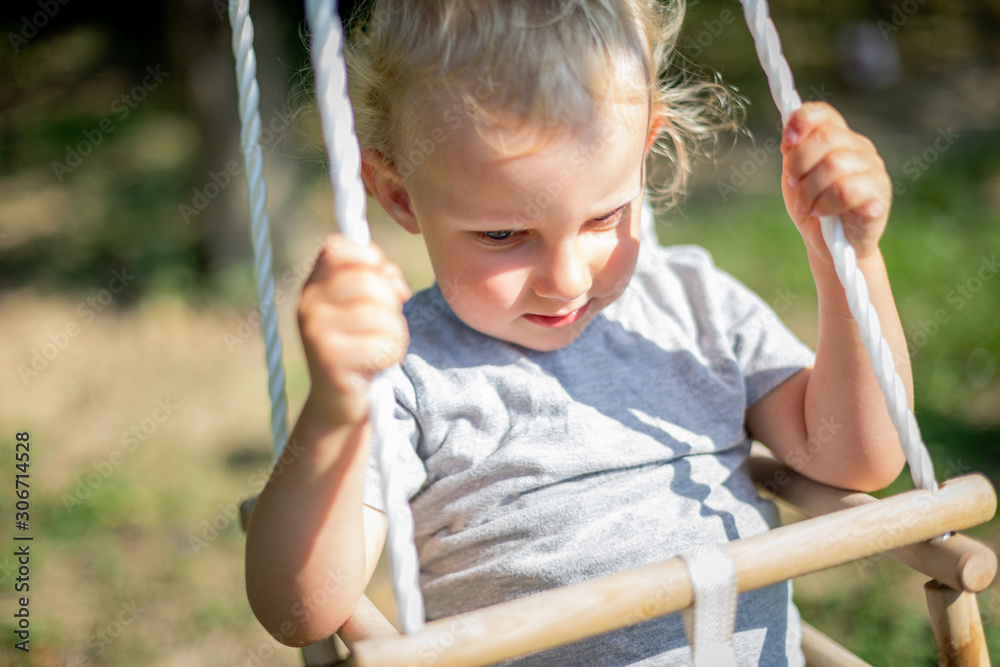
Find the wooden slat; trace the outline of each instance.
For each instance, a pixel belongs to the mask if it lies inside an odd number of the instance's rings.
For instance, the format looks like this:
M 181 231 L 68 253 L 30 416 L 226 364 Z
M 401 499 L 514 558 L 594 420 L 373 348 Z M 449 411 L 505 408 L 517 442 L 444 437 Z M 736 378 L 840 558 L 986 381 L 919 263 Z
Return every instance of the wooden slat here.
M 342 665 L 344 661 L 341 658 L 336 645 L 336 638 L 332 636 L 313 645 L 302 647 L 301 651 L 304 667 L 334 667 Z
M 802 649 L 806 662 L 806 667 L 872 667 L 870 664 L 856 656 L 834 640 L 807 623 L 802 622 Z
M 545 592 L 428 623 L 421 633 L 356 643 L 353 656 L 359 667 L 389 667 L 410 665 L 415 656 L 432 656 L 435 667 L 476 667 L 574 641 L 684 609 L 693 602 L 687 571 L 679 557 L 673 559 Z M 967 528 L 988 521 L 996 510 L 996 496 L 990 483 L 983 475 L 969 475 L 942 484 L 938 492 L 912 491 L 874 503 L 863 504 L 727 544 L 727 549 L 735 565 L 740 592 L 750 590 L 870 556 L 881 551 L 932 538 L 942 532 Z
M 955 589 L 976 592 L 984 591 L 996 577 L 998 564 L 997 555 L 987 546 L 965 535 L 953 535 L 942 541 L 927 541 L 888 551 L 887 555 Z M 879 502 L 876 498 L 866 494 L 842 490 L 812 480 L 801 475 L 786 465 L 772 458 L 755 456 L 750 459 L 750 471 L 765 497 L 776 497 L 807 516 L 814 517 L 847 508 Z
M 367 596 L 363 595 L 353 613 L 337 632 L 348 648 L 353 651 L 356 642 L 381 637 L 398 635 L 397 630 L 374 605 Z
M 990 663 L 977 601 L 974 594 L 953 589 L 932 579 L 925 586 L 925 592 L 940 663 L 941 667 L 989 667 Z

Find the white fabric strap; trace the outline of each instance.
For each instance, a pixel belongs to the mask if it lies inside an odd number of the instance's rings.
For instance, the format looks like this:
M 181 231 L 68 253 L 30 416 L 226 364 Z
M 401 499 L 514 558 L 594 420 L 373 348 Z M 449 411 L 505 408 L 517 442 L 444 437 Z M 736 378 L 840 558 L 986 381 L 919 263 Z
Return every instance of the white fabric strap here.
M 681 556 L 688 570 L 692 585 L 694 602 L 693 607 L 682 612 L 692 650 L 694 667 L 736 667 L 737 663 L 733 651 L 732 638 L 735 626 L 737 602 L 737 584 L 735 568 L 724 543 L 700 548 Z
M 844 233 L 839 216 L 827 216 L 820 219 L 824 239 L 833 257 L 836 272 L 844 288 L 850 311 L 857 323 L 862 340 L 872 362 L 875 375 L 886 401 L 891 419 L 898 433 L 914 484 L 919 489 L 938 490 L 932 462 L 921 436 L 915 417 L 909 406 L 905 388 L 896 370 L 891 348 L 883 336 L 878 316 L 871 302 L 864 277 L 857 265 L 856 255 Z M 780 112 L 784 124 L 801 105 L 801 100 L 796 90 L 789 65 L 783 55 L 776 28 L 770 19 L 767 0 L 742 0 L 746 20 L 754 41 L 759 59 L 767 77 L 773 99 Z

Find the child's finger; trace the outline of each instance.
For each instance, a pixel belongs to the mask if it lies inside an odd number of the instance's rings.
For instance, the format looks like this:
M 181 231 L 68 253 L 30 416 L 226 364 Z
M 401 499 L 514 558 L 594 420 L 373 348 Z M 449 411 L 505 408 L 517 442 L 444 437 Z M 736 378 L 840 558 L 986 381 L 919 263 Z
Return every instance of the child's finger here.
M 334 234 L 329 236 L 318 254 L 313 270 L 305 284 L 325 280 L 331 275 L 346 267 L 360 265 L 375 267 L 379 266 L 384 261 L 384 255 L 378 247 L 370 244 L 366 245 L 359 244 L 339 234 Z
M 888 210 L 888 202 L 883 202 L 883 195 L 869 173 L 858 173 L 841 178 L 819 193 L 809 210 L 809 215 L 816 217 L 843 214 L 850 212 L 860 220 L 869 221 L 883 218 Z
M 341 306 L 357 302 L 369 302 L 379 304 L 385 307 L 399 309 L 403 300 L 399 294 L 397 286 L 383 274 L 381 267 L 374 267 L 359 265 L 347 265 L 335 269 L 305 287 L 302 294 L 313 293 L 324 302 Z
M 859 141 L 859 136 L 847 129 L 830 126 L 824 126 L 814 131 L 792 150 L 786 153 L 783 161 L 785 176 L 791 186 L 796 187 L 798 182 L 832 156 L 849 152 L 868 158 L 867 147 Z
M 842 115 L 829 104 L 820 102 L 807 102 L 790 117 L 783 131 L 781 149 L 783 153 L 797 146 L 817 128 L 826 125 L 847 129 L 848 125 Z
M 401 300 L 405 302 L 413 295 L 407 283 L 404 275 L 401 269 L 395 264 L 391 262 L 386 262 L 383 266 L 383 273 L 392 283 L 396 290 Z
M 407 330 L 406 322 L 400 310 L 388 308 L 382 305 L 366 301 L 331 310 L 323 324 L 330 329 L 342 332 L 346 334 L 382 334 L 398 337 L 405 337 Z
M 794 208 L 807 212 L 812 211 L 821 195 L 836 187 L 839 181 L 847 177 L 859 174 L 869 174 L 872 170 L 871 164 L 861 156 L 851 150 L 838 150 L 827 154 L 806 174 L 796 184 L 790 175 L 788 183 L 792 188 L 794 199 Z
M 357 358 L 366 360 L 365 365 L 357 370 L 370 380 L 375 374 L 403 361 L 406 351 L 406 341 L 401 341 L 392 337 L 369 337 L 359 342 L 356 352 Z
M 402 362 L 406 353 L 408 339 L 395 336 L 373 334 L 348 336 L 338 333 L 336 344 L 340 357 L 344 360 L 343 365 L 339 366 L 340 372 L 348 374 L 357 373 L 369 379 L 380 371 Z

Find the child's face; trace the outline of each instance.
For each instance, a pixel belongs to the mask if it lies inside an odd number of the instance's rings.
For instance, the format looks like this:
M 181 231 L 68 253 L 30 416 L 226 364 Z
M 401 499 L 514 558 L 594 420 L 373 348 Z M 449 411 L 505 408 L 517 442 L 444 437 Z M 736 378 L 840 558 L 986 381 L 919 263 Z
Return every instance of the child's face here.
M 443 137 L 424 164 L 403 181 L 409 205 L 394 217 L 409 229 L 423 233 L 438 284 L 452 309 L 465 324 L 487 335 L 539 351 L 556 350 L 573 342 L 600 311 L 621 295 L 632 276 L 637 259 L 644 158 L 649 138 L 649 107 L 645 101 L 603 103 L 595 120 L 584 132 L 565 132 L 542 142 L 530 127 L 518 130 L 477 128 L 469 120 Z

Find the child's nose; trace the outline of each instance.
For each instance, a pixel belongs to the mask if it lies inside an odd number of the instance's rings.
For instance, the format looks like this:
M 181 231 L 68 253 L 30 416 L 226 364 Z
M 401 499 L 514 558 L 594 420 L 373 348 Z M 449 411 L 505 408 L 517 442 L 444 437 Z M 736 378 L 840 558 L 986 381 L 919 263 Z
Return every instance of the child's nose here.
M 541 258 L 536 271 L 534 290 L 539 296 L 570 302 L 586 293 L 592 285 L 592 278 L 587 256 L 574 241 L 567 241 L 553 248 Z

